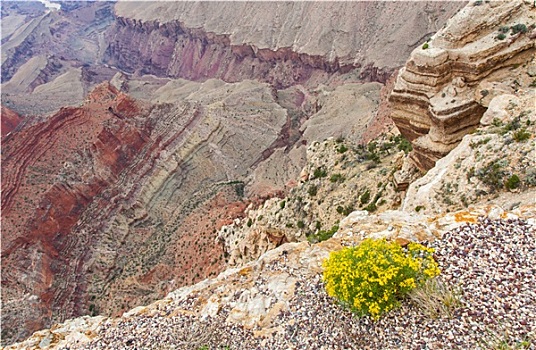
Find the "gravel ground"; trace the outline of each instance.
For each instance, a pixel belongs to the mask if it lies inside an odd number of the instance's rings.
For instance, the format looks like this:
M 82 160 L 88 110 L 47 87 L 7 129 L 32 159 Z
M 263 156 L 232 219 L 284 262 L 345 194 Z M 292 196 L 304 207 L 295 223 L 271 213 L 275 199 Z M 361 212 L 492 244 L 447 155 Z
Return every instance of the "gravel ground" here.
M 451 317 L 444 316 L 434 319 L 427 315 L 415 304 L 408 301 L 376 322 L 367 317 L 357 318 L 337 305 L 325 292 L 320 276 L 306 278 L 300 271 L 290 269 L 280 262 L 264 267 L 269 269 L 286 271 L 298 279 L 295 297 L 289 301 L 289 309 L 279 314 L 275 322 L 274 333 L 268 337 L 254 337 L 254 331 L 224 324 L 230 309 L 224 307 L 216 316 L 203 321 L 186 313 L 172 316 L 175 309 L 196 310 L 196 297 L 160 307 L 163 317 L 138 316 L 102 326 L 96 339 L 80 347 L 74 346 L 66 349 L 527 349 L 536 349 L 536 228 L 521 220 L 499 221 L 484 219 L 477 224 L 468 224 L 446 234 L 443 239 L 432 243 L 442 272 L 439 279 L 463 291 L 460 300 L 463 305 L 456 309 Z M 262 293 L 264 283 L 261 279 L 256 285 Z

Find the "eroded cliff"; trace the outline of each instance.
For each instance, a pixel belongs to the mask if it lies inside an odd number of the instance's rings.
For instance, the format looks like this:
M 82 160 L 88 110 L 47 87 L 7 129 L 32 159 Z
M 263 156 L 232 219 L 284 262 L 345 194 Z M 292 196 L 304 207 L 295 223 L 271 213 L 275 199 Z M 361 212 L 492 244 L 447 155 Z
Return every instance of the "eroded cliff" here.
M 476 1 L 471 3 L 447 22 L 446 26 L 420 47 L 413 51 L 405 67 L 401 70 L 390 98 L 392 105 L 392 118 L 402 134 L 411 140 L 413 144 L 412 160 L 421 169 L 426 170 L 432 168 L 437 160 L 443 157 L 459 143 L 462 137 L 476 128 L 491 99 L 498 94 L 529 88 L 534 85 L 532 72 L 534 64 L 536 29 L 536 9 L 533 2 L 519 0 L 502 2 L 488 2 Z
M 148 302 L 177 286 L 191 283 L 220 270 L 223 251 L 214 241 L 213 230 L 240 214 L 246 204 L 242 201 L 244 180 L 251 166 L 277 137 L 286 119 L 286 112 L 274 103 L 268 86 L 254 82 L 230 85 L 220 82 L 219 94 L 214 88 L 203 104 L 193 98 L 177 103 L 144 104 L 136 102 L 109 85 L 98 87 L 81 108 L 65 108 L 44 121 L 7 136 L 3 142 L 2 165 L 2 258 L 3 340 L 23 336 L 54 321 L 92 312 L 114 313 L 127 307 L 132 302 Z
M 123 1 L 115 6 L 117 20 L 108 36 L 110 43 L 105 56 L 111 64 L 126 70 L 179 77 L 195 80 L 217 77 L 227 81 L 254 79 L 268 82 L 279 88 L 300 84 L 316 85 L 320 82 L 352 80 L 385 81 L 395 68 L 401 66 L 412 47 L 437 30 L 457 10 L 464 5 L 459 2 L 412 2 L 402 6 L 387 2 L 267 2 L 261 3 L 239 2 L 195 2 L 155 3 Z

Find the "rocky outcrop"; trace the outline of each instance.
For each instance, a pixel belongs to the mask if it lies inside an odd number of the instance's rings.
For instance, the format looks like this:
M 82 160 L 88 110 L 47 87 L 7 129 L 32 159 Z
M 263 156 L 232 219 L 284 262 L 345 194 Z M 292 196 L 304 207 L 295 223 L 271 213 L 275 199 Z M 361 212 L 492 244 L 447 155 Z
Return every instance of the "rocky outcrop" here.
M 136 102 L 111 86 L 101 86 L 92 93 L 82 107 L 64 109 L 49 118 L 7 136 L 3 142 L 2 163 L 2 260 L 3 340 L 16 339 L 56 321 L 88 313 L 112 314 L 133 305 L 149 302 L 182 285 L 190 284 L 219 271 L 223 265 L 223 250 L 214 241 L 213 231 L 241 214 L 248 202 L 243 202 L 244 182 L 251 166 L 276 139 L 287 118 L 284 110 L 274 102 L 271 90 L 267 85 L 253 82 L 226 84 L 221 81 L 197 85 L 197 94 L 192 90 L 175 103 L 164 101 L 176 101 L 181 92 L 172 82 L 159 91 L 160 105 Z
M 437 215 L 449 211 L 465 208 L 484 201 L 508 208 L 514 208 L 522 203 L 534 203 L 536 196 L 536 115 L 534 111 L 534 102 L 535 90 L 520 92 L 516 95 L 500 95 L 491 100 L 489 107 L 482 118 L 482 122 L 488 124 L 479 128 L 473 133 L 465 136 L 459 144 L 445 157 L 437 161 L 436 166 L 410 185 L 403 203 L 402 210 L 409 212 L 419 212 Z
M 2 138 L 8 134 L 12 131 L 21 123 L 22 119 L 17 113 L 4 106 L 1 106 L 1 136 Z
M 507 213 L 499 207 L 485 206 L 437 217 L 393 211 L 375 215 L 356 211 L 341 222 L 341 230 L 330 240 L 312 245 L 306 242 L 289 243 L 268 252 L 246 265 L 226 270 L 216 277 L 171 292 L 163 299 L 146 306 L 141 306 L 124 313 L 120 318 L 80 317 L 35 333 L 28 339 L 5 349 L 92 349 L 130 346 L 134 343 L 140 347 L 172 347 L 177 348 L 200 347 L 210 343 L 214 345 L 236 344 L 241 340 L 268 348 L 283 349 L 295 338 L 302 344 L 312 337 L 325 338 L 331 335 L 330 344 L 346 341 L 352 349 L 367 346 L 357 342 L 363 337 L 369 336 L 374 339 L 390 334 L 386 329 L 398 332 L 402 321 L 409 322 L 416 316 L 415 324 L 434 324 L 434 328 L 441 329 L 430 316 L 421 316 L 418 312 L 408 313 L 409 307 L 402 307 L 402 311 L 389 312 L 380 322 L 371 322 L 368 318 L 360 319 L 335 305 L 333 300 L 326 297 L 322 280 L 322 262 L 332 251 L 359 244 L 364 237 L 383 237 L 396 240 L 401 244 L 407 244 L 407 238 L 433 239 L 444 236 L 446 232 L 467 224 L 460 231 L 467 232 L 484 215 L 493 220 L 515 220 L 522 218 L 528 221 L 526 241 L 514 243 L 529 251 L 536 212 L 534 205 L 528 205 Z M 490 241 L 473 239 L 465 246 L 455 245 L 455 250 L 461 252 L 458 258 L 465 260 L 461 268 L 465 269 L 476 244 Z M 490 329 L 487 320 L 475 314 L 470 318 L 474 327 Z M 364 322 L 359 335 L 345 331 L 352 322 Z M 474 312 L 473 306 L 463 304 L 460 314 L 465 315 Z M 497 305 L 503 305 L 495 294 L 479 292 L 488 299 L 492 298 Z M 322 310 L 338 310 L 338 317 L 326 317 Z M 517 287 L 517 294 L 526 296 L 534 295 Z M 472 294 L 464 296 L 464 303 L 471 302 Z M 508 308 L 515 317 L 521 311 Z M 472 331 L 473 337 L 480 339 L 481 333 Z M 324 332 L 330 324 L 336 331 Z M 493 278 L 497 284 L 498 271 L 494 271 Z M 397 333 L 395 342 L 400 343 L 401 336 Z M 527 260 L 512 258 L 512 263 Z M 459 283 L 459 270 L 454 283 Z M 302 327 L 308 327 L 306 332 L 300 333 Z M 432 335 L 443 341 L 434 331 Z M 449 270 L 448 265 L 441 267 Z M 455 322 L 456 318 L 446 321 Z
M 413 145 L 412 160 L 421 169 L 426 170 L 432 168 L 437 160 L 443 157 L 459 143 L 462 137 L 476 128 L 489 103 L 487 95 L 494 94 L 494 89 L 505 89 L 511 91 L 530 86 L 532 79 L 527 74 L 526 66 L 535 56 L 535 43 L 536 9 L 533 2 L 520 0 L 502 2 L 490 2 L 474 1 L 467 6 L 447 22 L 446 26 L 425 43 L 413 51 L 405 67 L 401 70 L 390 98 L 393 110 L 392 118 L 402 134 L 411 140 Z
M 223 244 L 228 257 L 227 262 L 229 266 L 240 265 L 257 258 L 265 252 L 288 242 L 309 241 L 313 243 L 325 239 L 337 231 L 342 219 L 355 209 L 360 209 L 372 212 L 380 212 L 399 207 L 402 198 L 394 186 L 392 175 L 401 165 L 404 153 L 399 151 L 399 138 L 391 134 L 377 139 L 367 147 L 353 144 L 348 140 L 330 138 L 322 142 L 315 142 L 307 147 L 307 161 L 293 187 L 286 196 L 268 199 L 262 205 L 252 204 L 246 209 L 244 217 L 235 219 L 232 224 L 223 226 L 218 233 L 218 238 Z
M 220 2 L 196 3 L 192 2 L 160 3 L 135 3 L 126 1 L 117 3 L 115 11 L 118 18 L 108 36 L 110 44 L 107 50 L 107 61 L 121 69 L 198 80 L 215 77 L 228 81 L 238 81 L 244 79 L 256 79 L 267 82 L 279 88 L 311 81 L 315 84 L 339 79 L 346 74 L 346 78 L 374 81 L 385 81 L 393 69 L 401 65 L 405 54 L 424 37 L 436 31 L 463 4 L 440 2 L 417 2 L 402 6 L 391 3 L 356 3 L 348 2 L 334 3 L 280 2 L 276 3 Z M 304 22 L 304 13 L 310 19 Z

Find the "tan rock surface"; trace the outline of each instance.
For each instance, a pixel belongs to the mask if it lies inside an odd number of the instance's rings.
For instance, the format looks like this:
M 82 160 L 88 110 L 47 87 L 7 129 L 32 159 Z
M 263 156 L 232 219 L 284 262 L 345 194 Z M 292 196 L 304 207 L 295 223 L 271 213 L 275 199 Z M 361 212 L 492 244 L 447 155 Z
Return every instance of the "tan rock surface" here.
M 535 58 L 535 44 L 530 32 L 536 23 L 536 7 L 529 1 L 518 0 L 501 2 L 472 2 L 447 22 L 446 26 L 432 37 L 430 41 L 414 50 L 406 65 L 400 72 L 390 98 L 393 105 L 392 119 L 403 134 L 412 141 L 414 148 L 412 159 L 419 168 L 427 170 L 433 167 L 435 162 L 453 149 L 463 136 L 477 127 L 488 103 L 482 94 L 487 95 L 494 92 L 487 90 L 480 94 L 475 90 L 500 81 L 502 85 L 513 86 L 515 90 L 522 88 L 528 88 L 532 81 L 527 72 L 527 65 Z M 514 25 L 525 25 L 525 32 L 514 33 Z M 502 26 L 507 32 L 502 40 L 498 38 Z
M 410 185 L 403 203 L 403 210 L 409 212 L 419 211 L 425 213 L 438 214 L 484 202 L 493 203 L 509 209 L 523 203 L 536 203 L 536 115 L 534 109 L 534 89 L 516 95 L 501 95 L 494 98 L 483 118 L 485 124 L 491 124 L 477 129 L 475 133 L 467 135 L 447 156 L 437 161 L 436 166 L 429 170 L 427 174 Z M 519 178 L 519 183 L 508 185 L 514 175 Z
M 182 22 L 187 28 L 201 28 L 209 33 L 229 35 L 231 45 L 251 44 L 255 49 L 269 49 L 275 51 L 281 48 L 289 48 L 294 52 L 326 57 L 329 62 L 339 61 L 343 65 L 359 62 L 364 65 L 373 61 L 376 67 L 398 67 L 404 62 L 400 59 L 408 55 L 409 43 L 416 43 L 423 34 L 435 32 L 462 4 L 443 2 L 414 2 L 401 6 L 395 3 L 383 2 L 256 2 L 209 2 L 201 3 L 173 2 L 148 3 L 125 1 L 120 1 L 116 6 L 116 12 L 118 16 L 146 22 L 155 20 L 161 23 L 176 21 Z M 303 21 L 304 13 L 309 20 Z
M 409 217 L 403 212 L 386 212 L 379 215 L 365 215 L 359 212 L 353 213 L 342 223 L 347 230 L 324 242 L 312 245 L 306 242 L 288 243 L 265 253 L 256 260 L 237 268 L 229 269 L 221 273 L 218 277 L 204 280 L 194 285 L 181 288 L 170 293 L 163 299 L 146 306 L 137 307 L 117 318 L 87 317 L 71 320 L 55 326 L 50 329 L 37 332 L 23 342 L 6 347 L 6 350 L 25 349 L 57 349 L 67 347 L 83 348 L 89 341 L 98 339 L 97 328 L 115 329 L 131 322 L 142 324 L 146 318 L 169 319 L 182 315 L 193 321 L 192 327 L 203 327 L 225 309 L 228 315 L 224 322 L 225 326 L 230 325 L 250 329 L 256 337 L 261 339 L 283 331 L 275 321 L 283 314 L 295 312 L 307 312 L 311 310 L 297 310 L 288 307 L 298 299 L 304 297 L 297 292 L 299 283 L 314 284 L 320 282 L 322 270 L 322 261 L 329 256 L 330 251 L 338 250 L 345 246 L 358 244 L 365 237 L 386 237 L 394 239 L 399 235 L 386 232 L 385 227 L 397 227 L 389 232 L 396 232 L 400 227 L 406 231 L 402 236 L 418 237 L 425 230 L 434 237 L 441 237 L 448 231 L 467 223 L 476 223 L 479 217 L 487 216 L 493 219 L 506 219 L 523 218 L 535 226 L 536 206 L 533 204 L 508 212 L 497 206 L 485 206 L 434 217 L 419 215 Z M 199 339 L 190 338 L 186 345 L 199 344 L 204 341 L 204 334 L 198 334 Z M 139 333 L 123 334 L 118 332 L 121 338 L 116 341 L 123 343 Z M 139 336 L 154 336 L 157 330 Z M 292 326 L 291 322 L 283 326 Z M 161 333 L 156 333 L 160 336 L 166 336 Z M 192 335 L 196 331 L 191 329 Z

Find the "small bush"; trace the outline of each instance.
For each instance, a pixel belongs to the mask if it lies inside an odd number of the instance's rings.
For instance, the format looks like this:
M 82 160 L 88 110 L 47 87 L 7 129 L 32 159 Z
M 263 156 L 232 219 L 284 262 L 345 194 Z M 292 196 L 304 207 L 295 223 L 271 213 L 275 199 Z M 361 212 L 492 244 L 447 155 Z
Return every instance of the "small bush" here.
M 375 203 L 373 202 L 372 202 L 368 204 L 364 209 L 369 212 L 373 212 L 377 210 L 377 207 Z
M 370 315 L 377 320 L 382 314 L 398 306 L 401 299 L 416 287 L 421 286 L 430 278 L 437 276 L 440 272 L 437 264 L 432 257 L 434 250 L 415 243 L 410 243 L 406 249 L 396 243 L 383 240 L 366 239 L 357 247 L 349 247 L 333 253 L 323 263 L 324 270 L 323 277 L 328 295 L 337 299 L 344 305 L 361 316 Z
M 526 174 L 525 183 L 530 186 L 536 186 L 536 169 L 532 168 L 528 170 L 527 170 Z
M 400 141 L 397 147 L 399 151 L 400 150 L 403 151 L 407 154 L 413 149 L 410 141 L 403 137 L 401 137 Z
M 503 186 L 504 178 L 506 175 L 506 171 L 503 169 L 504 167 L 503 163 L 499 161 L 489 162 L 484 168 L 478 170 L 475 174 L 478 178 L 482 182 L 489 186 L 492 192 L 499 189 Z
M 313 174 L 313 178 L 322 178 L 327 176 L 327 172 L 325 168 L 321 167 L 317 167 L 319 168 L 316 168 Z
M 511 34 L 514 35 L 518 33 L 523 33 L 523 34 L 527 32 L 528 30 L 526 25 L 524 24 L 517 24 L 515 25 L 510 27 L 510 28 L 512 32 Z
M 361 204 L 365 204 L 369 202 L 370 198 L 370 191 L 368 189 L 360 196 L 360 200 Z
M 519 187 L 520 183 L 520 178 L 515 174 L 513 174 L 513 175 L 509 177 L 505 184 L 506 187 L 510 190 L 514 189 Z
M 316 185 L 311 185 L 308 189 L 308 194 L 312 197 L 316 196 L 318 188 Z
M 504 40 L 506 37 L 507 36 L 503 33 L 499 33 L 495 38 L 498 40 Z
M 251 227 L 253 222 L 251 218 L 249 218 L 247 222 L 247 227 Z
M 429 48 L 429 44 L 428 43 L 424 43 L 422 47 L 423 50 L 425 50 Z
M 297 222 L 297 226 L 300 230 L 301 229 L 305 227 L 304 221 L 301 220 Z
M 508 33 L 510 29 L 511 28 L 507 26 L 503 26 L 499 28 L 499 32 L 504 33 Z
M 308 238 L 309 242 L 315 243 L 324 241 L 330 238 L 339 230 L 339 226 L 338 225 L 334 225 L 330 230 L 320 230 L 315 234 L 309 236 Z
M 344 207 L 342 206 L 338 206 L 336 209 L 338 213 L 346 216 L 353 212 L 354 208 L 352 205 L 349 205 Z
M 348 149 L 344 144 L 342 144 L 337 148 L 337 152 L 343 154 L 341 153 L 345 153 Z
M 330 180 L 332 183 L 339 182 L 344 182 L 345 179 L 344 176 L 338 173 L 337 174 L 333 174 L 330 178 Z
M 283 209 L 284 209 L 286 205 L 286 200 L 285 202 L 284 200 L 280 202 L 280 208 Z
M 524 127 L 523 129 L 517 130 L 513 135 L 513 139 L 518 142 L 522 142 L 527 140 L 531 137 L 531 133 L 527 131 L 526 130 Z

